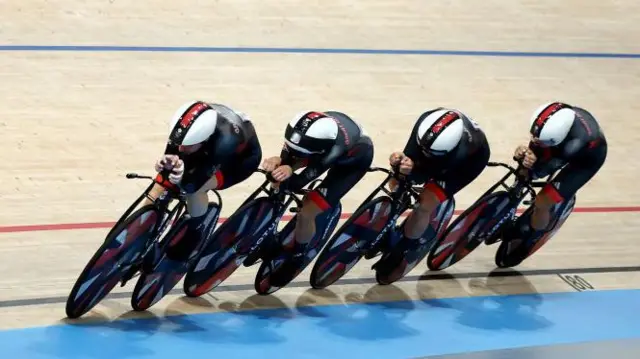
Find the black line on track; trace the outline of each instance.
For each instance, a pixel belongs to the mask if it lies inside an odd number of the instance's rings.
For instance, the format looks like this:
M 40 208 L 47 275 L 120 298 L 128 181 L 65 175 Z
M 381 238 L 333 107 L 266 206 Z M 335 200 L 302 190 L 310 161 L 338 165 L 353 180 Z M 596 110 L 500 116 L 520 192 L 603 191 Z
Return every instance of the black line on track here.
M 435 272 L 426 272 L 429 274 L 407 276 L 397 282 L 442 280 L 459 279 L 466 279 L 492 277 L 537 276 L 565 274 L 586 274 L 636 272 L 640 272 L 640 266 L 633 266 L 631 267 L 604 267 L 582 268 L 546 269 L 536 270 L 508 271 L 494 271 L 490 273 L 482 272 L 457 273 Z M 29 298 L 0 301 L 0 308 L 5 308 L 31 306 L 50 304 L 66 304 L 67 296 L 56 296 L 54 297 Z M 254 284 L 231 284 L 227 285 L 222 285 L 215 289 L 212 293 L 221 292 L 233 292 L 249 290 L 250 291 L 254 290 Z M 332 286 L 362 284 L 377 284 L 374 278 L 344 278 L 336 283 Z M 131 297 L 132 292 L 123 292 L 119 293 L 112 293 L 104 299 L 125 299 Z M 282 290 L 292 287 L 293 288 L 310 287 L 306 281 L 293 281 Z M 178 295 L 183 294 L 182 289 L 175 288 L 167 295 Z

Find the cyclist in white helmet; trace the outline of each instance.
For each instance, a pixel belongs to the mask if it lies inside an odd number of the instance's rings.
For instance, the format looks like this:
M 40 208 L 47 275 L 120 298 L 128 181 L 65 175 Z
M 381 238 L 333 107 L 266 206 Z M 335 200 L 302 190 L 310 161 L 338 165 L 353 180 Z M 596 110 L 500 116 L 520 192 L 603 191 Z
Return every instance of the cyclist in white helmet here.
M 484 133 L 476 122 L 458 110 L 445 108 L 436 108 L 422 114 L 415 124 L 403 151 L 393 152 L 390 156 L 390 166 L 398 168 L 399 172 L 417 184 L 424 184 L 423 191 L 420 196 L 419 204 L 411 213 L 405 222 L 402 242 L 405 249 L 414 248 L 429 225 L 432 211 L 441 203 L 449 199 L 479 176 L 488 163 L 490 155 L 490 147 Z M 391 187 L 396 186 L 395 181 Z M 380 245 L 385 246 L 388 242 Z
M 213 189 L 220 190 L 231 187 L 247 179 L 259 166 L 262 156 L 261 146 L 251 120 L 245 115 L 226 106 L 202 101 L 193 101 L 181 106 L 173 116 L 170 122 L 170 132 L 165 153 L 156 164 L 155 168 L 158 173 L 155 185 L 150 194 L 152 198 L 157 198 L 165 192 L 164 188 L 175 189 L 183 189 L 187 194 L 187 210 L 191 218 L 188 224 L 188 232 L 178 244 L 168 248 L 167 255 L 174 260 L 186 260 L 202 238 L 204 226 L 203 220 L 208 206 L 208 191 Z M 159 254 L 157 247 L 148 260 L 148 266 L 153 265 Z
M 560 102 L 552 102 L 541 106 L 536 110 L 531 118 L 530 131 L 531 139 L 528 145 L 517 146 L 513 157 L 519 160 L 525 168 L 530 169 L 534 179 L 546 177 L 560 171 L 536 196 L 532 216 L 528 219 L 520 217 L 514 226 L 506 228 L 503 238 L 507 240 L 544 233 L 548 228 L 552 206 L 570 199 L 597 173 L 604 163 L 607 155 L 607 142 L 603 132 L 593 115 L 585 109 Z
M 296 217 L 295 238 L 296 243 L 290 252 L 291 260 L 287 262 L 295 266 L 303 260 L 306 253 L 306 245 L 317 235 L 321 235 L 323 228 L 316 228 L 316 219 L 322 213 L 335 207 L 341 199 L 367 172 L 373 160 L 373 142 L 363 131 L 359 124 L 344 113 L 333 111 L 320 112 L 311 111 L 295 116 L 287 126 L 285 132 L 285 142 L 280 155 L 266 159 L 263 164 L 264 169 L 269 172 L 278 183 L 286 182 L 287 189 L 294 190 L 300 189 L 327 171 L 326 176 L 316 189 L 305 197 L 301 210 Z M 275 273 L 271 278 L 271 285 L 278 286 L 285 283 Z M 285 249 L 275 245 L 271 253 L 280 253 Z M 305 168 L 298 175 L 294 171 L 301 168 Z M 287 273 L 285 269 L 277 273 Z

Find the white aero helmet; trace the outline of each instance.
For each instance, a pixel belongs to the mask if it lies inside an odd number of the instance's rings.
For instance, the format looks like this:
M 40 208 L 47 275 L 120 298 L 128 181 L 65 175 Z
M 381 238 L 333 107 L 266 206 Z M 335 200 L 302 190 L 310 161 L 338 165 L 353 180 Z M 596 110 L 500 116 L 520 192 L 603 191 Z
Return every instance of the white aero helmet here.
M 217 123 L 218 113 L 208 104 L 202 101 L 194 101 L 183 105 L 177 110 L 171 119 L 170 124 L 169 144 L 177 146 L 183 145 L 188 146 L 198 144 L 205 141 L 214 134 Z
M 423 153 L 427 156 L 441 156 L 445 155 L 454 149 L 459 143 L 463 135 L 464 125 L 461 114 L 456 111 L 448 109 L 438 109 L 425 117 L 419 126 L 416 139 Z
M 558 102 L 552 102 L 539 107 L 534 113 L 531 119 L 531 124 L 530 131 L 531 135 L 547 146 L 552 146 L 557 145 L 565 139 L 573 124 L 576 114 L 570 105 Z
M 293 156 L 303 158 L 327 152 L 334 144 L 338 134 L 338 126 L 334 118 L 320 112 L 308 111 L 296 115 L 288 124 L 285 131 L 285 147 Z

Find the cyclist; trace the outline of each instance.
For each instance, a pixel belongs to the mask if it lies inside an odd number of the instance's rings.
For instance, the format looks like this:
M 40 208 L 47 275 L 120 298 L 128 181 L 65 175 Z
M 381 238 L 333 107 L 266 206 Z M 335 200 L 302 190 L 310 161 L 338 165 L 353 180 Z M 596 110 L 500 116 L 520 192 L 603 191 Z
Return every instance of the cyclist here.
M 289 268 L 298 268 L 302 263 L 306 254 L 306 245 L 317 235 L 321 235 L 323 223 L 317 223 L 319 215 L 339 204 L 342 197 L 365 175 L 373 160 L 374 149 L 371 139 L 366 135 L 361 126 L 346 114 L 334 111 L 318 112 L 310 111 L 295 116 L 286 127 L 284 145 L 280 155 L 263 160 L 263 168 L 270 173 L 278 186 L 284 182 L 289 190 L 299 190 L 327 171 L 326 176 L 315 190 L 311 192 L 304 198 L 302 207 L 297 216 L 294 238 L 296 243 L 289 251 L 277 243 L 271 253 L 287 253 Z M 278 274 L 289 275 L 289 270 L 282 269 L 273 274 L 270 280 L 273 286 L 282 286 L 285 279 Z M 299 174 L 293 172 L 304 167 Z
M 490 158 L 490 146 L 484 133 L 476 122 L 459 110 L 440 107 L 423 113 L 418 119 L 402 152 L 393 152 L 389 159 L 390 165 L 398 170 L 400 174 L 406 176 L 406 180 L 424 186 L 417 205 L 408 216 L 399 242 L 403 251 L 416 248 L 429 225 L 432 213 L 440 203 L 451 198 L 478 177 L 485 168 Z M 391 186 L 394 190 L 398 183 L 392 179 Z M 389 245 L 387 240 L 382 246 Z
M 607 142 L 603 132 L 594 116 L 585 109 L 560 102 L 553 102 L 541 106 L 535 111 L 531 119 L 530 131 L 531 139 L 528 145 L 521 145 L 516 148 L 514 155 L 530 173 L 534 179 L 550 176 L 559 171 L 548 184 L 539 191 L 533 204 L 533 212 L 529 220 L 523 219 L 517 220 L 516 224 L 506 228 L 503 238 L 505 240 L 533 238 L 551 229 L 549 225 L 552 207 L 557 204 L 570 199 L 599 171 L 605 161 L 607 153 Z
M 207 192 L 212 189 L 220 190 L 229 188 L 245 180 L 259 167 L 262 156 L 261 146 L 251 120 L 244 114 L 223 105 L 200 101 L 194 101 L 186 104 L 179 108 L 172 118 L 170 124 L 170 133 L 164 155 L 156 162 L 155 169 L 158 173 L 156 183 L 149 195 L 154 199 L 167 193 L 165 188 L 176 190 L 180 188 L 187 193 L 186 201 L 189 218 L 186 235 L 176 244 L 168 248 L 167 253 L 168 258 L 182 261 L 187 260 L 197 246 L 203 239 L 204 229 L 207 225 L 204 221 L 209 202 Z M 159 256 L 157 245 L 146 260 L 147 267 L 152 266 Z

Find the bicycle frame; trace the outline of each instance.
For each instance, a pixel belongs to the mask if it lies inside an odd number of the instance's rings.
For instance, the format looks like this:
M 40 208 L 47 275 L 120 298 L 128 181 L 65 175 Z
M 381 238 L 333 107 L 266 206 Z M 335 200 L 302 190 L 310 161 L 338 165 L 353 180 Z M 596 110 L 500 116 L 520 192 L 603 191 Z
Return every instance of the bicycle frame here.
M 313 186 L 321 181 L 321 179 L 314 180 L 309 184 L 309 188 L 301 190 L 301 193 L 290 191 L 286 189 L 280 191 L 280 188 L 268 187 L 269 184 L 273 182 L 269 172 L 259 169 L 255 171 L 264 174 L 267 178 L 242 204 L 240 207 L 242 207 L 257 197 L 261 192 L 264 192 L 274 205 L 277 215 L 273 221 L 256 242 L 249 251 L 249 253 L 253 253 L 259 248 L 265 239 L 276 235 L 278 225 L 280 222 L 282 217 L 291 203 L 295 202 L 298 207 L 289 209 L 291 212 L 296 213 L 302 205 L 302 200 L 296 196 L 298 195 L 305 194 L 312 190 Z
M 521 171 L 525 168 L 521 165 L 515 168 L 504 163 L 496 162 L 489 162 L 486 166 L 493 167 L 505 167 L 509 172 L 504 176 L 484 193 L 475 203 L 476 203 L 495 191 L 495 189 L 501 186 L 506 190 L 510 197 L 514 207 L 490 229 L 483 237 L 490 237 L 502 226 L 504 222 L 510 218 L 514 218 L 517 207 L 521 202 L 528 206 L 536 199 L 536 193 L 534 189 L 545 186 L 548 181 L 533 181 L 529 180 L 531 174 L 529 170 L 527 176 L 522 175 Z M 516 177 L 513 185 L 507 185 L 506 180 L 513 175 Z M 532 200 L 526 201 L 522 201 L 528 194 Z
M 511 194 L 513 200 L 519 201 L 529 193 L 532 202 L 535 199 L 536 195 L 534 188 L 540 188 L 546 185 L 549 181 L 531 181 L 518 173 L 525 167 L 519 166 L 517 169 L 507 164 L 498 162 L 488 162 L 487 167 L 505 167 L 509 172 L 505 175 L 484 193 L 479 198 L 479 200 L 491 193 L 495 191 L 495 189 L 501 186 L 508 192 Z M 507 185 L 506 180 L 514 174 L 516 178 L 512 185 Z
M 419 194 L 417 190 L 410 181 L 407 181 L 405 177 L 397 174 L 398 171 L 393 172 L 387 169 L 378 167 L 373 167 L 368 170 L 368 172 L 383 172 L 388 175 L 383 181 L 362 203 L 359 208 L 369 202 L 381 191 L 385 193 L 392 201 L 396 205 L 395 212 L 391 218 L 376 237 L 365 250 L 368 251 L 373 248 L 377 248 L 378 244 L 392 226 L 396 223 L 398 219 L 404 212 L 408 208 L 412 206 L 411 199 L 418 203 L 419 199 Z M 392 179 L 396 179 L 398 182 L 398 186 L 393 192 L 384 186 Z
M 127 179 L 148 179 L 152 181 L 139 197 L 132 203 L 119 219 L 117 223 L 119 223 L 128 217 L 141 202 L 145 199 L 149 199 L 157 210 L 164 215 L 159 226 L 155 229 L 153 235 L 149 237 L 151 242 L 161 237 L 170 226 L 172 219 L 181 217 L 186 212 L 186 193 L 182 190 L 176 191 L 165 187 L 155 181 L 153 177 L 139 175 L 135 173 L 128 173 L 126 176 Z M 158 198 L 152 198 L 149 194 L 155 184 L 162 186 L 166 192 Z M 222 208 L 222 199 L 217 190 L 210 190 L 216 195 L 218 204 Z M 173 200 L 177 200 L 177 204 L 169 211 L 168 207 Z M 144 254 L 148 253 L 149 247 L 148 244 L 143 253 Z M 111 234 L 115 227 L 115 225 L 110 231 L 107 237 Z

